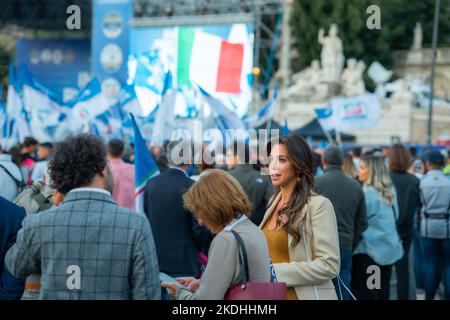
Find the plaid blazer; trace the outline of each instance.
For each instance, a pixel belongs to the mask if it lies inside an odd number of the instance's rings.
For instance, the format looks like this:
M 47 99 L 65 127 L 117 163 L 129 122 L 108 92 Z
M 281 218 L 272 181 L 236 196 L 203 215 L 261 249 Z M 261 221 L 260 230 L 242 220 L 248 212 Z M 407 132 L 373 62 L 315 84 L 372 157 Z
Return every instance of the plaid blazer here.
M 9 271 L 17 277 L 24 277 L 36 272 L 42 272 L 41 282 L 40 299 L 160 299 L 160 291 L 159 270 L 152 232 L 147 218 L 143 215 L 118 206 L 110 196 L 100 192 L 76 191 L 67 195 L 61 205 L 40 213 L 27 216 L 23 222 L 23 228 L 18 232 L 16 244 L 6 253 L 5 264 Z

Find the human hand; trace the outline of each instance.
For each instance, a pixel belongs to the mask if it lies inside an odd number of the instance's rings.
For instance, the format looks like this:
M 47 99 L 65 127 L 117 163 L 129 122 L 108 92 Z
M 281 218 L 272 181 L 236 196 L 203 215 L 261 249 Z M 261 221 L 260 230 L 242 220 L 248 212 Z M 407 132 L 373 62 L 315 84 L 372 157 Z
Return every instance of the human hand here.
M 169 295 L 174 299 L 176 299 L 176 293 L 177 285 L 175 283 L 171 283 L 163 282 L 161 284 L 162 287 L 166 288 Z
M 180 277 L 175 279 L 187 287 L 188 290 L 194 293 L 198 290 L 200 283 L 200 279 L 196 279 L 191 277 Z

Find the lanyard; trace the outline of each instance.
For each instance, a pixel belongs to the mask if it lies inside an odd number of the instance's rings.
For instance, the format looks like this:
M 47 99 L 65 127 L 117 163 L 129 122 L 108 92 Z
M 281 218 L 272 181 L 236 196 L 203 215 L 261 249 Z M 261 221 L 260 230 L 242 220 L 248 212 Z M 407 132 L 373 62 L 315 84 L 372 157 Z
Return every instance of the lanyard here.
M 270 271 L 272 282 L 277 282 L 277 279 L 274 267 L 273 266 L 272 260 L 269 257 L 269 263 Z

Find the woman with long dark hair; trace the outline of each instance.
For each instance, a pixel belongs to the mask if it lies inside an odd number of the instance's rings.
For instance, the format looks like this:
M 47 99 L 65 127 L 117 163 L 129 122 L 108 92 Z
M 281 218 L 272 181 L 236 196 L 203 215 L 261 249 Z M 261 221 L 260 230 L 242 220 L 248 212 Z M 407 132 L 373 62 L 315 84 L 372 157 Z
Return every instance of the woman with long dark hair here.
M 413 162 L 410 152 L 403 144 L 395 144 L 391 146 L 388 154 L 390 177 L 396 189 L 399 211 L 399 216 L 397 224 L 397 229 L 403 245 L 404 253 L 403 257 L 395 264 L 397 280 L 397 296 L 398 300 L 409 300 L 409 293 L 410 289 L 409 282 L 409 254 L 410 246 L 412 241 L 414 218 L 420 205 L 420 189 L 419 191 L 420 182 L 418 178 L 408 172 Z
M 303 137 L 296 135 L 291 135 L 280 138 L 278 142 L 268 144 L 267 149 L 269 157 L 268 170 L 273 184 L 276 190 L 260 227 L 261 227 L 266 237 L 277 280 L 286 283 L 288 288 L 288 300 L 338 299 L 332 280 L 338 276 L 340 267 L 340 259 L 338 233 L 335 214 L 332 204 L 327 198 L 313 193 L 314 176 L 313 171 L 313 157 L 310 147 Z

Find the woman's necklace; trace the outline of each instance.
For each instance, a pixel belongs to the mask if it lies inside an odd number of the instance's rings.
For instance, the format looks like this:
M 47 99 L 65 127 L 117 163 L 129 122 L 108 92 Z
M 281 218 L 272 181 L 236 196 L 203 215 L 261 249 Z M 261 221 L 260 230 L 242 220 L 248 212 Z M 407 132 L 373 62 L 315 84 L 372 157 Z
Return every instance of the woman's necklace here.
M 286 214 L 282 213 L 282 210 L 288 202 L 289 201 L 287 201 L 283 203 L 280 201 L 282 204 L 280 208 L 274 213 L 276 216 L 275 220 L 276 220 L 274 229 L 269 227 L 268 230 L 272 232 L 277 230 L 282 227 L 288 222 L 289 218 Z

